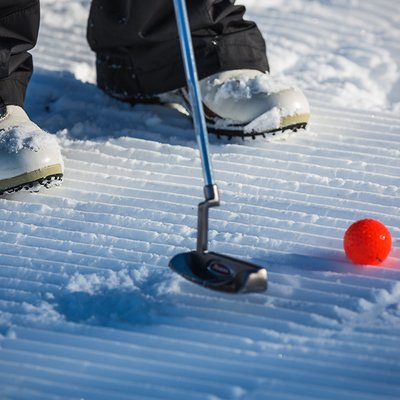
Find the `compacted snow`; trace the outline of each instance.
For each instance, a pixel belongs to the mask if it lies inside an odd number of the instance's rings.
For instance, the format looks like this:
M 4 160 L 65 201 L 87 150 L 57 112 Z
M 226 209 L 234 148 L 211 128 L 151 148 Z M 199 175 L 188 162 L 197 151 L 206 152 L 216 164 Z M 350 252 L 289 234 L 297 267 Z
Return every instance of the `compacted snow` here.
M 28 95 L 27 109 L 33 120 L 47 130 L 56 133 L 62 148 L 66 171 L 63 186 L 34 194 L 20 193 L 0 198 L 0 396 L 1 400 L 94 399 L 288 400 L 313 399 L 368 400 L 399 399 L 400 391 L 400 19 L 396 0 L 298 0 L 246 1 L 248 18 L 255 19 L 267 40 L 273 73 L 301 87 L 310 99 L 313 116 L 308 130 L 291 135 L 285 140 L 220 140 L 210 137 L 213 164 L 222 199 L 221 207 L 210 211 L 210 249 L 260 264 L 269 270 L 269 287 L 267 293 L 232 296 L 209 291 L 183 280 L 167 268 L 172 255 L 195 249 L 197 205 L 202 199 L 202 174 L 191 122 L 176 111 L 154 106 L 130 106 L 109 98 L 95 87 L 94 59 L 84 39 L 89 0 L 42 0 L 42 24 L 38 46 L 35 50 L 36 69 Z M 366 217 L 379 219 L 392 231 L 393 249 L 389 258 L 379 267 L 355 266 L 348 262 L 341 247 L 344 231 L 354 221 Z

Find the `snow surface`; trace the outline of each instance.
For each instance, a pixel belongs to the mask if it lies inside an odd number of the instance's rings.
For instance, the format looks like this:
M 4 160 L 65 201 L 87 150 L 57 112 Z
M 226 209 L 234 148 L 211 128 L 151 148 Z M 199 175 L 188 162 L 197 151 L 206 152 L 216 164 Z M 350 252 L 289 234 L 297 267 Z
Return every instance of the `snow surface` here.
M 400 20 L 397 1 L 381 0 L 247 0 L 249 18 L 256 19 L 267 40 L 273 72 L 293 81 L 309 95 L 313 113 L 309 132 L 301 132 L 284 141 L 220 141 L 211 137 L 212 156 L 223 205 L 211 211 L 210 249 L 258 263 L 268 268 L 270 284 L 266 294 L 231 296 L 211 292 L 184 281 L 167 268 L 171 256 L 195 247 L 197 203 L 202 199 L 202 175 L 191 123 L 175 111 L 153 106 L 131 107 L 108 98 L 95 87 L 94 59 L 84 39 L 89 0 L 42 0 L 43 22 L 35 55 L 37 68 L 29 91 L 27 109 L 36 123 L 57 134 L 65 160 L 66 172 L 64 186 L 35 194 L 20 193 L 0 199 L 0 400 L 101 399 L 285 400 L 316 399 L 380 400 L 400 398 L 400 206 Z M 390 257 L 379 267 L 351 266 L 342 252 L 342 235 L 352 221 L 367 217 L 380 219 L 392 231 L 394 247 Z

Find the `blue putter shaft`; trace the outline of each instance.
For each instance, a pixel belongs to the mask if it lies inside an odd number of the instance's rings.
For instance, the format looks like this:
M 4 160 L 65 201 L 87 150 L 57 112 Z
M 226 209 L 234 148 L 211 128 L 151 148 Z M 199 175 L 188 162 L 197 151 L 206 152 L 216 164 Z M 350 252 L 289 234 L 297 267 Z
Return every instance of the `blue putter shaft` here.
M 185 0 L 174 0 L 174 5 L 179 34 L 180 41 L 186 77 L 191 103 L 197 143 L 198 143 L 203 170 L 204 180 L 206 186 L 215 185 L 212 166 L 209 154 L 209 150 L 208 133 L 202 103 L 195 58 L 192 41 L 186 4 Z

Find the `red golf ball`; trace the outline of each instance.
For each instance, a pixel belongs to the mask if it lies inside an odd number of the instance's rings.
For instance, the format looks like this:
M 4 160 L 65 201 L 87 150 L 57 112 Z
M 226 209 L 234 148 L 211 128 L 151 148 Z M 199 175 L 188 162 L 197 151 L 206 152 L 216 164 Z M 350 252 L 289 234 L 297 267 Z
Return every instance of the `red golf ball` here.
M 386 259 L 390 252 L 392 247 L 392 240 L 390 232 L 383 223 L 373 219 L 363 219 L 352 224 L 346 231 L 344 237 L 344 249 L 347 256 L 353 263 L 365 265 L 379 265 Z

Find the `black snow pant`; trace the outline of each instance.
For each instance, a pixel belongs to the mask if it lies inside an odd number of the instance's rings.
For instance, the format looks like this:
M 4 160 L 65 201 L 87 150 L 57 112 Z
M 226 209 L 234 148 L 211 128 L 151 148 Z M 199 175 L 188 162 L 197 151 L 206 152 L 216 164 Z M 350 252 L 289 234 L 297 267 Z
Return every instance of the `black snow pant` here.
M 0 0 L 0 99 L 6 104 L 23 105 L 27 86 L 33 71 L 32 56 L 27 52 L 33 48 L 36 43 L 38 33 L 40 16 L 39 5 L 39 0 Z
M 160 93 L 184 86 L 185 82 L 178 36 L 172 0 L 92 0 L 87 29 L 87 36 L 90 47 L 96 53 L 97 77 L 98 85 L 109 94 L 122 100 L 134 102 L 155 94 Z M 242 68 L 256 69 L 264 71 L 269 69 L 264 41 L 255 23 L 243 19 L 245 8 L 234 4 L 235 0 L 186 0 L 200 77 L 204 77 L 220 71 Z M 32 71 L 32 59 L 28 52 L 36 43 L 39 24 L 39 0 L 0 0 L 0 96 L 6 104 L 23 105 L 26 90 Z

